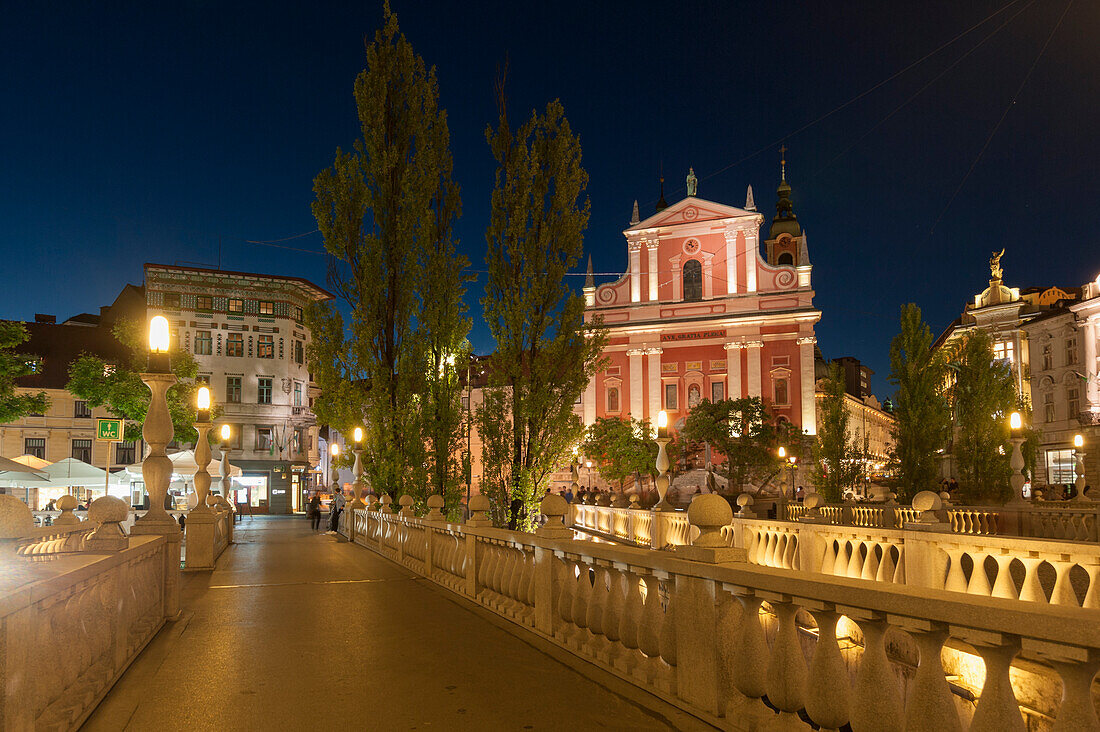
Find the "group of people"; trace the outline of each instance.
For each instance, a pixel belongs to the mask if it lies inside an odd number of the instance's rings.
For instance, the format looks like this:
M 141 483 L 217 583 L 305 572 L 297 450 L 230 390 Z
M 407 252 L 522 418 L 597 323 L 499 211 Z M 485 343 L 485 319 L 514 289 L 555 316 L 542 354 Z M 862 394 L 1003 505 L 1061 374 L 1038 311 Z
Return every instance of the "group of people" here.
M 338 532 L 340 517 L 346 505 L 347 501 L 341 491 L 336 491 L 330 501 L 326 533 L 333 534 Z M 319 532 L 322 516 L 322 500 L 320 496 L 320 491 L 310 491 L 310 497 L 307 502 L 306 513 L 311 522 L 311 529 Z
M 950 479 L 944 478 L 940 480 L 940 492 L 946 492 L 953 496 L 958 491 L 959 485 L 957 481 L 953 476 Z

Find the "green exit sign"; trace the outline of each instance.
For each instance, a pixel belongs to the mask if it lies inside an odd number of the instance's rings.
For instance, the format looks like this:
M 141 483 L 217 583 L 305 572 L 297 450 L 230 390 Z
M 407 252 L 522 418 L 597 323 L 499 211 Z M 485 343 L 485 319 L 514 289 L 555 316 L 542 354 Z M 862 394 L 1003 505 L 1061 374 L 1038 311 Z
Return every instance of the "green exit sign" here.
M 122 441 L 123 428 L 122 426 L 123 420 L 119 419 L 114 419 L 98 418 L 96 424 L 96 439 L 104 441 Z

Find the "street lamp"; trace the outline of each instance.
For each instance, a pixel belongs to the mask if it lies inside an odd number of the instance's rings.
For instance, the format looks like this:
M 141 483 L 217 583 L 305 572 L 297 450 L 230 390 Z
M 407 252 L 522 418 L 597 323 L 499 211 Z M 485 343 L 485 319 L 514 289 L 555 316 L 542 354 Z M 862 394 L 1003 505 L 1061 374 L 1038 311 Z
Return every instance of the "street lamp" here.
M 206 503 L 211 481 L 208 468 L 211 457 L 208 434 L 212 427 L 210 420 L 211 397 L 209 388 L 205 385 L 199 387 L 196 398 L 197 414 L 195 426 L 198 436 L 194 453 L 197 469 L 193 479 L 197 495 L 197 505 L 191 512 L 204 513 L 210 510 Z
M 360 427 L 355 427 L 353 431 L 353 436 L 355 460 L 353 468 L 354 479 L 353 488 L 353 501 L 348 511 L 366 507 L 361 498 L 363 484 L 362 480 L 363 468 L 361 460 L 363 436 L 363 429 Z M 351 521 L 351 517 L 349 513 L 349 522 Z
M 1025 479 L 1021 471 L 1025 467 L 1021 449 L 1024 439 L 1021 435 L 1023 424 L 1022 417 L 1019 412 L 1012 412 L 1009 419 L 1010 435 L 1010 441 L 1012 445 L 1010 484 L 1012 489 L 1012 497 L 1008 503 L 1015 504 L 1023 503 L 1022 489 Z
M 585 464 L 588 469 L 589 476 L 588 487 L 590 493 L 592 489 L 592 460 L 586 460 Z
M 1073 441 L 1074 446 L 1075 466 L 1076 477 L 1075 484 L 1076 492 L 1075 501 L 1084 502 L 1092 500 L 1085 495 L 1085 470 L 1084 461 L 1086 454 L 1082 449 L 1084 445 L 1084 437 L 1080 434 L 1076 434 Z
M 328 482 L 331 482 L 335 467 L 334 464 L 338 458 L 340 453 L 340 447 L 338 443 L 334 441 L 330 446 L 330 455 L 328 475 Z
M 171 373 L 169 347 L 170 336 L 168 320 L 163 316 L 157 315 L 150 320 L 148 335 L 149 351 L 147 372 L 140 375 L 142 380 L 149 388 L 151 395 L 142 433 L 144 441 L 150 446 L 142 465 L 142 473 L 151 506 L 146 514 L 137 521 L 143 528 L 137 533 L 158 533 L 178 535 L 180 527 L 165 510 L 164 504 L 168 491 L 173 466 L 166 454 L 166 447 L 174 435 L 174 428 L 167 402 L 166 392 L 178 379 Z
M 221 447 L 220 473 L 222 484 L 222 494 L 229 504 L 231 509 L 235 509 L 235 501 L 230 500 L 231 485 L 230 468 L 228 459 L 231 448 L 230 442 L 231 438 L 231 428 L 229 424 L 223 424 L 220 429 Z
M 667 454 L 666 447 L 670 440 L 668 436 L 668 417 L 666 411 L 662 410 L 658 413 L 657 424 L 657 434 L 658 454 L 656 460 L 656 467 L 659 474 L 656 482 L 659 498 L 658 502 L 652 509 L 658 511 L 669 511 L 674 510 L 674 506 L 667 502 L 666 497 L 670 480 L 667 474 L 670 465 Z

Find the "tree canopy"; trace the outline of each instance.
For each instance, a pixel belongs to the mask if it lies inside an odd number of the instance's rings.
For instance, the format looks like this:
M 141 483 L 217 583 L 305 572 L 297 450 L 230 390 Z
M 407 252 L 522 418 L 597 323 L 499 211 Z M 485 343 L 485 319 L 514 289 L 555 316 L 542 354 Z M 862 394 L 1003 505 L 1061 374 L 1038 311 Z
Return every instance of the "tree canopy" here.
M 0 320 L 0 423 L 11 422 L 29 414 L 44 414 L 49 405 L 49 399 L 45 392 L 16 391 L 16 380 L 21 377 L 33 375 L 41 368 L 41 361 L 38 357 L 16 352 L 15 347 L 27 341 L 29 336 L 24 323 L 17 321 Z
M 814 442 L 812 479 L 817 490 L 829 501 L 841 501 L 846 490 L 853 487 L 862 474 L 864 452 L 849 428 L 849 413 L 845 404 L 845 381 L 839 365 L 833 361 L 829 368 L 829 375 L 823 382 L 824 392 L 820 405 L 817 436 Z

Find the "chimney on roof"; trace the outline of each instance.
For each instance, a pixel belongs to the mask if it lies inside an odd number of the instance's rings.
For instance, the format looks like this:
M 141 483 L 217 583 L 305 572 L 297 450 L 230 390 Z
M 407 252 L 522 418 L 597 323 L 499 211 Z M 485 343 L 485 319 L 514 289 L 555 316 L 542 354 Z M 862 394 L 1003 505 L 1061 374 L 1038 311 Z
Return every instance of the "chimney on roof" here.
M 52 315 L 45 314 L 39 313 L 35 313 L 35 322 L 37 323 L 56 324 L 56 316 Z

